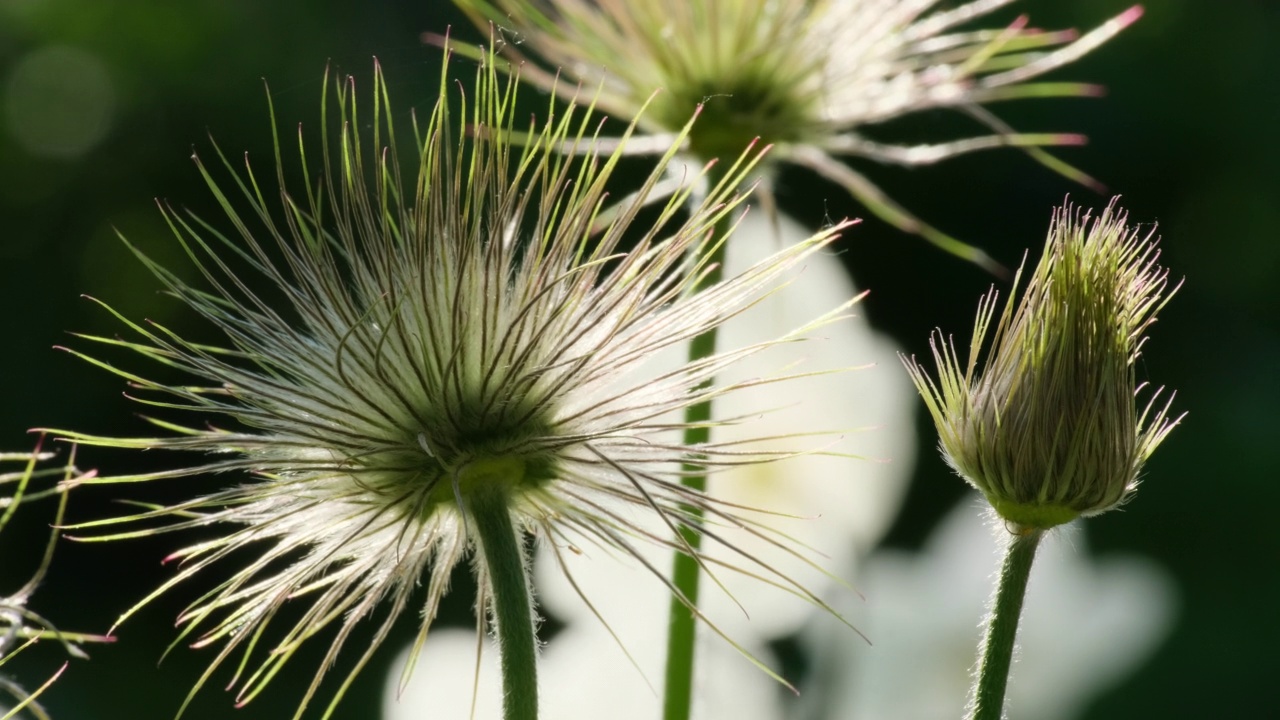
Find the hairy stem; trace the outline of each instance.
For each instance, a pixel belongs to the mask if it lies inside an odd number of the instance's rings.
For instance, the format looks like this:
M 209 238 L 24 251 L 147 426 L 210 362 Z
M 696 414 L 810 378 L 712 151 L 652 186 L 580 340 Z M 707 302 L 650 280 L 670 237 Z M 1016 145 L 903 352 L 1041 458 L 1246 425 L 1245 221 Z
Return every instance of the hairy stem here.
M 538 712 L 536 665 L 536 638 L 533 619 L 532 601 L 527 578 L 524 551 L 511 519 L 508 495 L 503 489 L 489 488 L 471 494 L 470 509 L 480 540 L 491 583 L 496 631 L 499 645 L 504 697 L 504 720 L 537 720 Z
M 998 586 L 988 621 L 985 641 L 972 701 L 971 720 L 1001 720 L 1005 694 L 1022 606 L 1035 553 L 1044 530 L 1020 527 L 1010 538 L 1000 575 Z
M 691 713 L 693 672 L 695 663 L 696 617 L 685 602 L 696 606 L 699 594 L 700 575 L 698 562 L 687 552 L 678 551 L 674 554 L 672 581 L 679 594 L 672 597 L 669 614 L 669 630 L 664 691 L 663 720 L 688 720 Z M 686 428 L 683 439 L 686 446 L 704 445 L 710 438 L 711 401 L 707 400 L 686 408 L 685 419 L 691 426 Z M 713 327 L 693 339 L 689 347 L 689 359 L 694 362 L 716 353 L 717 329 Z M 720 281 L 726 246 L 720 242 L 715 248 L 709 260 L 714 267 L 692 291 L 697 292 Z M 705 466 L 696 462 L 683 464 L 685 475 L 681 482 L 685 487 L 701 492 L 706 490 Z M 701 534 L 685 525 L 680 531 L 684 541 L 695 553 L 701 546 Z M 727 214 L 716 224 L 714 237 L 717 241 L 724 238 L 733 224 L 732 216 Z M 685 505 L 682 509 L 687 515 L 686 523 L 695 523 L 703 517 L 700 508 Z M 711 187 L 715 187 L 721 176 L 712 170 L 707 179 Z M 707 379 L 699 389 L 709 386 L 712 381 Z

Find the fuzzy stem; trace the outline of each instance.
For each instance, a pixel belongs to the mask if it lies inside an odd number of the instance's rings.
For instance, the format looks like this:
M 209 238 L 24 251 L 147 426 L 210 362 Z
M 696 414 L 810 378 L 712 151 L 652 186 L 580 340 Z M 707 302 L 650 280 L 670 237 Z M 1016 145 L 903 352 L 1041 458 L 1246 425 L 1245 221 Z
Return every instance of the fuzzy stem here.
M 504 490 L 494 488 L 471 493 L 470 510 L 475 523 L 491 584 L 496 630 L 499 646 L 504 695 L 504 720 L 537 720 L 538 710 L 536 666 L 536 644 L 531 597 L 525 569 L 525 554 L 511 519 L 508 495 Z
M 689 720 L 691 712 L 693 673 L 695 662 L 696 616 L 685 603 L 696 606 L 699 594 L 700 574 L 698 562 L 686 552 L 678 551 L 674 554 L 672 582 L 680 595 L 673 595 L 670 606 L 663 714 L 664 720 Z M 685 422 L 693 426 L 685 428 L 683 440 L 687 448 L 707 443 L 710 438 L 711 401 L 707 400 L 688 407 L 685 414 Z M 733 225 L 733 218 L 727 214 L 716 224 L 713 242 L 718 242 L 709 259 L 713 267 L 692 291 L 699 292 L 721 280 L 726 244 L 722 241 Z M 689 361 L 698 361 L 716 353 L 717 328 L 713 327 L 693 339 L 689 347 Z M 684 525 L 680 530 L 683 540 L 695 552 L 701 548 L 701 534 L 688 526 L 702 519 L 702 509 L 691 505 L 683 505 Z M 704 465 L 694 462 L 683 464 L 682 486 L 698 492 L 705 491 L 707 483 Z M 714 188 L 722 177 L 713 169 L 708 175 L 709 186 Z M 713 382 L 708 378 L 698 389 L 706 388 Z
M 1022 527 L 1010 537 L 988 623 L 973 698 L 971 720 L 1001 720 L 1005 694 L 1022 606 L 1033 561 L 1043 530 Z

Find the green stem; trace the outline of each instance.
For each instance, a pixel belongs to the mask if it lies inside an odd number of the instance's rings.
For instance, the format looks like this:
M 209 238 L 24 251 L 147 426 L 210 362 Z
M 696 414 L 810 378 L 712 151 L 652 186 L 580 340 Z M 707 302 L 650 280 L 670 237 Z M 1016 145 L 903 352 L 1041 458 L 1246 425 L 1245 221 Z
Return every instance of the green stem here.
M 697 606 L 701 573 L 697 561 L 688 552 L 676 551 L 673 562 L 672 583 L 681 595 L 673 595 L 670 606 L 663 716 L 664 720 L 688 720 L 691 713 L 693 673 L 695 660 L 696 616 L 684 602 Z M 710 440 L 711 401 L 707 400 L 688 407 L 685 414 L 686 428 L 683 439 L 686 447 L 704 444 Z M 727 214 L 716 223 L 713 243 L 717 241 L 709 261 L 714 267 L 692 291 L 697 293 L 721 280 L 726 243 L 720 242 L 728 233 L 733 223 L 732 215 Z M 693 339 L 689 347 L 689 359 L 696 362 L 716 353 L 717 329 L 713 327 Z M 701 508 L 685 504 L 682 509 L 686 514 L 685 526 L 679 529 L 683 540 L 694 553 L 701 548 L 701 534 L 689 527 L 688 523 L 697 523 L 702 517 Z M 702 493 L 706 488 L 705 466 L 696 462 L 683 464 L 682 486 Z M 706 178 L 713 189 L 721 178 L 714 170 Z M 713 382 L 707 379 L 699 389 L 707 387 Z
M 511 520 L 508 496 L 504 490 L 494 488 L 471 493 L 469 510 L 475 523 L 491 584 L 496 630 L 499 646 L 504 695 L 504 720 L 537 720 L 538 710 L 536 667 L 536 636 L 523 547 Z
M 1002 566 L 999 582 L 990 616 L 973 699 L 972 720 L 1001 720 L 1005 694 L 1020 616 L 1034 556 L 1043 531 L 1038 529 L 1020 528 L 1011 537 Z

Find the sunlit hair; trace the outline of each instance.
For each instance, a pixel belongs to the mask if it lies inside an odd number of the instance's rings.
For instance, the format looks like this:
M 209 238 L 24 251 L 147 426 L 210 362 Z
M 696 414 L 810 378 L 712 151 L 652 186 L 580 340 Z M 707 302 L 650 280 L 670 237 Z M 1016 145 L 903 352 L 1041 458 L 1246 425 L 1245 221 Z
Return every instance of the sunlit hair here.
M 1036 160 L 1071 179 L 1096 187 L 1096 181 L 1045 152 L 1044 146 L 1083 144 L 1084 136 L 1068 133 L 1018 133 L 985 108 L 985 104 L 1012 99 L 1098 95 L 1097 86 L 1073 82 L 1040 82 L 1035 78 L 1072 62 L 1101 45 L 1142 15 L 1135 6 L 1081 37 L 1076 32 L 1032 29 L 1024 16 L 1001 28 L 961 29 L 1015 0 L 974 0 L 950 9 L 937 9 L 938 0 L 644 0 L 455 0 L 480 26 L 495 26 L 507 34 L 506 55 L 524 61 L 524 78 L 569 98 L 573 89 L 559 80 L 566 76 L 588 87 L 600 86 L 599 106 L 622 118 L 634 117 L 658 87 L 664 90 L 637 122 L 652 136 L 628 144 L 632 152 L 664 152 L 699 105 L 706 118 L 686 136 L 686 148 L 698 158 L 735 157 L 755 138 L 777 145 L 769 162 L 801 165 L 842 187 L 881 219 L 992 270 L 1000 267 L 980 250 L 965 245 L 912 215 L 862 174 L 834 158 L 844 155 L 911 167 L 927 165 L 973 151 L 1009 146 L 1022 148 Z M 993 133 L 935 144 L 897 145 L 874 140 L 864 133 L 878 124 L 920 111 L 940 108 L 960 111 Z
M 662 173 L 707 172 L 673 165 L 679 138 L 636 194 L 620 206 L 606 206 L 606 186 L 623 151 L 598 152 L 596 118 L 571 104 L 528 129 L 514 124 L 517 78 L 499 83 L 494 57 L 486 55 L 473 86 L 458 94 L 441 75 L 441 98 L 425 123 L 413 122 L 414 164 L 403 166 L 385 83 L 375 72 L 371 106 L 358 106 L 354 79 L 342 78 L 332 92 L 338 115 L 324 114 L 320 164 L 303 151 L 300 162 L 310 183 L 298 193 L 285 188 L 281 139 L 275 141 L 278 190 L 268 190 L 247 163 L 240 170 L 218 149 L 233 186 L 229 194 L 200 158 L 194 158 L 234 234 L 161 204 L 175 235 L 204 277 L 199 289 L 138 253 L 172 293 L 226 336 L 223 346 L 196 343 L 167 328 L 118 316 L 137 337 L 88 339 L 128 349 L 194 380 L 168 385 L 78 351 L 72 352 L 129 380 L 149 408 L 200 415 L 193 425 L 156 418 L 156 437 L 115 438 L 63 432 L 81 442 L 115 447 L 198 452 L 200 461 L 152 474 L 101 478 L 95 482 L 127 483 L 219 473 L 236 480 L 227 490 L 78 528 L 145 524 L 104 537 L 116 539 L 189 528 L 216 528 L 219 535 L 174 552 L 178 573 L 120 620 L 179 583 L 227 570 L 180 615 L 181 639 L 219 650 L 192 694 L 228 659 L 241 705 L 256 696 L 307 639 L 333 624 L 338 630 L 296 714 L 301 716 L 356 624 L 384 605 L 387 610 L 324 714 L 329 716 L 353 678 L 387 636 L 420 582 L 427 586 L 415 648 L 421 648 L 456 564 L 475 555 L 475 520 L 467 510 L 479 483 L 502 482 L 514 523 L 560 553 L 594 546 L 645 562 L 637 543 L 689 550 L 680 531 L 687 526 L 733 551 L 736 537 L 760 537 L 809 563 L 793 542 L 764 528 L 758 515 L 680 486 L 680 463 L 696 455 L 712 468 L 767 461 L 805 451 L 829 452 L 833 436 L 797 436 L 793 450 L 761 452 L 738 443 L 683 445 L 683 408 L 715 396 L 786 379 L 783 374 L 724 386 L 708 383 L 721 369 L 773 344 L 798 340 L 809 327 L 761 345 L 732 348 L 673 370 L 646 372 L 646 360 L 716 326 L 782 285 L 785 272 L 832 240 L 844 224 L 829 228 L 699 293 L 690 292 L 710 271 L 706 258 L 726 238 L 713 230 L 719 220 L 742 209 L 739 185 L 760 159 L 756 149 L 728 159 L 723 181 L 691 205 L 689 183 L 656 208 L 644 208 Z M 745 573 L 823 605 L 781 569 L 740 550 L 735 564 L 697 555 L 711 569 Z M 490 599 L 484 563 L 474 561 L 482 623 Z M 279 611 L 294 605 L 302 615 L 269 634 Z M 814 320 L 813 327 L 842 318 L 846 305 Z M 278 193 L 282 216 L 267 198 Z

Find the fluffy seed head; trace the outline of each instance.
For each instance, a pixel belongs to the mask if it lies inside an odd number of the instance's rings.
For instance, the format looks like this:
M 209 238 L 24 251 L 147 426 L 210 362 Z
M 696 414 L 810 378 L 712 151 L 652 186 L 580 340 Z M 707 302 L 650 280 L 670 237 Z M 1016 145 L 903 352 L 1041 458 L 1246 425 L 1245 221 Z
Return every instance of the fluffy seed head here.
M 1141 407 L 1135 367 L 1146 332 L 1169 297 L 1167 271 L 1159 266 L 1155 238 L 1127 225 L 1127 216 L 1113 202 L 1096 218 L 1067 204 L 1055 211 L 1043 255 L 1015 307 L 1012 289 L 979 372 L 977 359 L 994 315 L 997 296 L 993 289 L 980 304 L 967 362 L 962 364 L 952 342 L 936 332 L 931 341 L 939 379 L 935 382 L 914 359 L 904 360 L 936 423 L 944 456 L 956 471 L 984 494 L 999 515 L 1016 525 L 1043 529 L 1116 507 L 1135 491 L 1142 465 L 1180 419 L 1168 417 L 1169 402 L 1157 407 L 1158 391 Z
M 832 157 L 843 154 L 908 166 L 927 165 L 963 153 L 1003 146 L 1021 147 L 1038 161 L 1076 181 L 1097 185 L 1090 177 L 1044 152 L 1043 146 L 1082 144 L 1083 136 L 1064 133 L 1019 134 L 982 106 L 988 103 L 1021 98 L 1097 95 L 1097 87 L 1073 82 L 1041 82 L 1037 77 L 1076 60 L 1108 40 L 1143 14 L 1136 6 L 1080 37 L 1075 31 L 1045 31 L 1029 27 L 1025 16 L 1002 28 L 967 29 L 967 25 L 1015 0 L 973 0 L 949 9 L 938 9 L 938 0 L 607 0 L 456 0 L 477 22 L 510 30 L 509 56 L 522 59 L 527 52 L 558 73 L 529 66 L 525 76 L 551 90 L 561 74 L 601 90 L 599 105 L 623 117 L 633 117 L 658 87 L 664 89 L 641 119 L 640 126 L 665 138 L 652 146 L 662 151 L 698 106 L 707 118 L 689 133 L 688 148 L 697 157 L 736 157 L 755 137 L 779 145 L 771 159 L 798 163 L 839 184 L 882 219 L 974 261 L 996 267 L 987 257 L 914 218 L 866 178 Z M 865 133 L 879 123 L 929 109 L 953 109 L 969 115 L 994 133 L 937 144 L 901 146 L 877 142 Z
M 250 559 L 189 606 L 179 619 L 182 639 L 220 647 L 208 674 L 235 654 L 237 701 L 251 701 L 305 640 L 331 625 L 338 627 L 323 664 L 330 665 L 356 625 L 382 605 L 389 608 L 351 674 L 367 662 L 421 581 L 428 586 L 416 648 L 422 645 L 454 566 L 474 552 L 468 500 L 497 486 L 517 525 L 559 550 L 595 546 L 635 558 L 643 541 L 686 550 L 680 530 L 688 526 L 731 548 L 743 532 L 791 548 L 744 511 L 680 486 L 680 463 L 696 456 L 711 467 L 766 461 L 784 454 L 752 452 L 735 445 L 682 445 L 682 410 L 711 396 L 774 380 L 758 379 L 733 387 L 709 384 L 719 369 L 768 345 L 734 348 L 671 371 L 645 373 L 645 360 L 711 329 L 778 286 L 781 274 L 830 241 L 842 226 L 833 227 L 695 295 L 712 248 L 726 240 L 712 229 L 744 199 L 737 188 L 760 154 L 744 154 L 698 204 L 683 190 L 637 221 L 661 172 L 672 172 L 673 147 L 633 200 L 606 208 L 606 184 L 620 155 L 597 152 L 594 120 L 573 106 L 515 133 L 515 79 L 499 84 L 492 55 L 485 57 L 472 94 L 450 102 L 443 78 L 441 99 L 425 124 L 414 123 L 412 165 L 402 164 L 384 82 L 375 74 L 371 107 L 358 102 L 351 78 L 336 83 L 337 126 L 324 114 L 320 164 L 301 154 L 308 183 L 299 194 L 286 188 L 277 138 L 278 211 L 249 164 L 238 169 L 218 150 L 237 192 L 227 193 L 198 157 L 196 163 L 235 231 L 230 238 L 192 215 L 161 205 L 178 240 L 196 263 L 209 289 L 196 289 L 140 254 L 174 295 L 226 335 L 224 346 L 200 345 L 153 323 L 126 322 L 138 339 L 89 338 L 134 351 L 195 378 L 190 384 L 168 385 L 76 353 L 127 378 L 149 406 L 217 418 L 217 428 L 154 420 L 165 431 L 156 437 L 112 438 L 65 433 L 86 442 L 119 447 L 192 451 L 205 459 L 161 473 L 99 480 L 112 483 L 233 472 L 237 486 L 185 502 L 80 527 L 147 522 L 164 530 L 208 526 L 220 534 L 172 554 L 181 569 L 156 595 L 233 557 Z M 821 602 L 773 568 L 743 553 L 739 570 Z M 669 535 L 631 519 L 638 513 L 661 517 Z M 482 615 L 487 595 L 484 563 L 475 563 Z M 302 614 L 297 620 L 272 623 L 287 606 Z M 149 527 L 105 536 L 110 539 L 159 531 Z M 318 675 L 297 712 L 301 715 L 321 682 Z

